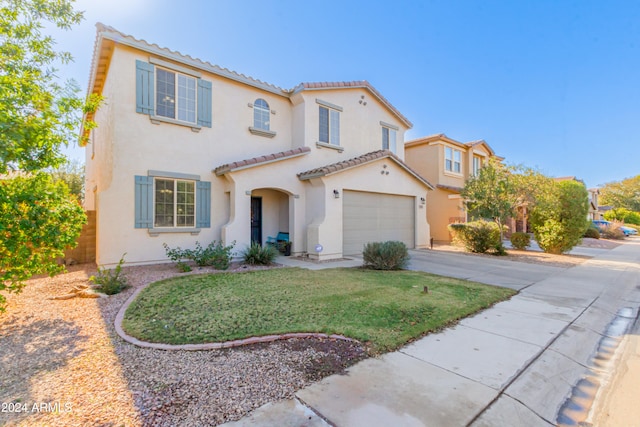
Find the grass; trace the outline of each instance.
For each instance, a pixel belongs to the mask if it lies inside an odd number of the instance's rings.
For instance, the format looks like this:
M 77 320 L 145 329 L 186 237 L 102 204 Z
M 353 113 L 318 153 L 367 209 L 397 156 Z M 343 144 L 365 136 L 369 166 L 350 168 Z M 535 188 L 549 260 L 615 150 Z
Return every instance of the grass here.
M 242 273 L 226 273 L 180 277 L 156 282 L 147 287 L 127 309 L 122 326 L 128 334 L 145 341 L 175 344 L 218 342 L 256 336 L 294 332 L 317 332 L 341 334 L 367 343 L 373 353 L 393 350 L 413 339 L 441 328 L 513 295 L 513 290 L 413 271 L 377 271 L 361 269 L 330 269 L 311 271 L 295 268 L 285 268 Z M 423 293 L 424 286 L 428 286 L 430 293 Z

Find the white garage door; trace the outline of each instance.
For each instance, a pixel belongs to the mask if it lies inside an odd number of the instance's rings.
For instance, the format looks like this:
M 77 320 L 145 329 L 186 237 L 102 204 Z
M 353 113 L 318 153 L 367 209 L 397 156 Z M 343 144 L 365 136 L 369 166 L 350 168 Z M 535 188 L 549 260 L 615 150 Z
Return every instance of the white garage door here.
M 415 247 L 415 209 L 413 197 L 374 193 L 351 191 L 343 191 L 343 255 L 350 255 L 362 254 L 363 246 L 368 242 L 394 240 L 403 242 L 410 248 Z

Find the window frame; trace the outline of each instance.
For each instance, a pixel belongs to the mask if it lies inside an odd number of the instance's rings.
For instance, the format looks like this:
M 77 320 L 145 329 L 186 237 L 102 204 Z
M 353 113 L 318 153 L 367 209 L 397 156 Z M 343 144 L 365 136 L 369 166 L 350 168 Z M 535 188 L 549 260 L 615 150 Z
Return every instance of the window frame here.
M 479 174 L 481 167 L 482 169 L 483 157 L 474 155 L 472 161 L 472 173 L 475 177 Z
M 396 154 L 397 150 L 397 128 L 392 127 L 388 125 L 382 124 L 382 149 L 391 151 L 392 153 Z M 386 135 L 386 141 L 384 140 Z
M 270 118 L 271 112 L 270 107 L 267 101 L 262 98 L 257 98 L 253 104 L 253 128 L 257 130 L 266 131 L 270 131 Z M 265 105 L 257 105 L 261 101 Z M 266 118 L 266 122 L 261 121 L 260 119 L 263 119 Z
M 459 150 L 449 146 L 445 146 L 444 155 L 444 164 L 445 172 L 460 175 L 462 174 L 462 152 Z
M 153 89 L 155 97 L 154 112 L 154 117 L 164 120 L 174 121 L 192 126 L 197 126 L 198 120 L 198 115 L 197 111 L 198 103 L 198 78 L 194 76 L 186 74 L 176 70 L 158 65 L 156 65 L 154 70 L 155 76 L 155 84 Z M 160 93 L 157 87 L 162 83 L 158 75 L 159 72 L 169 74 L 173 74 L 173 117 L 166 115 L 159 114 L 160 97 Z M 193 92 L 193 99 L 186 98 L 186 102 L 192 105 L 186 105 L 187 113 L 193 114 L 193 121 L 180 118 L 181 109 L 180 82 L 181 77 L 187 82 L 191 82 L 193 87 L 187 89 Z
M 323 147 L 335 149 L 341 152 L 345 149 L 341 146 L 340 129 L 340 118 L 343 108 L 337 105 L 317 99 L 315 100 L 319 107 L 318 112 L 318 140 L 316 144 L 319 149 Z M 323 111 L 326 111 L 326 119 L 323 119 Z M 326 133 L 326 139 L 324 142 L 323 140 Z
M 192 229 L 196 228 L 196 220 L 197 197 L 196 180 L 173 177 L 157 176 L 153 176 L 153 211 L 152 215 L 153 221 L 153 229 L 159 230 L 166 229 Z M 157 217 L 158 200 L 157 197 L 157 189 L 158 181 L 173 181 L 173 187 L 172 191 L 173 199 L 171 202 L 172 210 L 172 225 L 159 225 Z M 179 183 L 183 183 L 190 184 L 192 188 L 190 192 L 192 196 L 193 201 L 188 204 L 192 206 L 192 213 L 190 216 L 192 220 L 191 224 L 180 225 L 178 220 L 180 215 L 178 207 L 180 203 L 178 199 L 179 197 Z

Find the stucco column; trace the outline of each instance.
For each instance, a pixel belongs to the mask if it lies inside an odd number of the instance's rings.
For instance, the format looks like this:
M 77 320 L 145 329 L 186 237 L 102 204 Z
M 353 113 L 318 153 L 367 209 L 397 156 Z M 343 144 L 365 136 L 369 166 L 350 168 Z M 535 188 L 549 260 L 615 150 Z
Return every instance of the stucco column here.
M 240 188 L 241 186 L 230 177 L 226 176 L 230 184 L 230 217 L 229 222 L 222 227 L 221 232 L 221 237 L 224 244 L 228 245 L 235 241 L 236 243 L 236 250 L 243 250 L 245 246 L 251 241 L 251 229 L 250 225 L 251 205 L 251 195 L 246 193 L 247 190 Z

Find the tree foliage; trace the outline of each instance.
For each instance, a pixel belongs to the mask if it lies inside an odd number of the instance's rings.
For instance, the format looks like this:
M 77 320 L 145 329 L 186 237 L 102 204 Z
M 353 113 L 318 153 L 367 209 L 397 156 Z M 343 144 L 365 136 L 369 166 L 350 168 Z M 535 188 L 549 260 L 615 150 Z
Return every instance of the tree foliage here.
M 640 212 L 635 212 L 625 208 L 616 208 L 618 209 L 613 209 L 604 213 L 604 219 L 610 221 L 621 221 L 627 224 L 640 225 Z
M 69 192 L 67 186 L 61 182 L 54 182 L 50 175 L 41 172 L 34 174 L 25 174 L 15 173 L 0 180 L 0 290 L 15 292 L 20 291 L 24 281 L 36 274 L 55 274 L 63 270 L 63 266 L 57 264 L 56 259 L 64 255 L 64 251 L 67 247 L 74 246 L 86 219 L 83 209 Z M 6 299 L 0 294 L 0 311 Z
M 616 209 L 623 208 L 627 209 L 631 211 L 640 212 L 640 175 L 625 179 L 621 181 L 607 183 L 599 189 L 600 194 L 599 205 L 609 205 Z
M 540 196 L 531 212 L 530 218 L 535 237 L 539 245 L 545 252 L 557 254 L 567 252 L 579 243 L 588 225 L 587 219 L 588 209 L 588 193 L 584 185 L 575 181 L 562 181 L 552 184 L 550 192 Z
M 49 22 L 64 30 L 81 21 L 83 13 L 73 10 L 73 0 L 0 0 L 0 174 L 13 170 L 33 171 L 59 166 L 65 158 L 59 149 L 70 141 L 74 140 L 81 120 L 80 115 L 84 104 L 77 94 L 77 86 L 72 82 L 60 84 L 56 76 L 55 65 L 68 63 L 71 59 L 69 52 L 57 52 L 54 48 L 54 40 L 43 33 L 44 23 Z
M 56 169 L 50 169 L 47 171 L 52 177 L 55 182 L 64 182 L 69 189 L 70 192 L 77 200 L 81 205 L 84 199 L 84 180 L 85 174 L 84 169 L 84 165 L 77 161 L 68 161 Z

